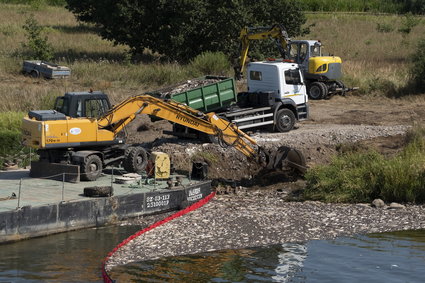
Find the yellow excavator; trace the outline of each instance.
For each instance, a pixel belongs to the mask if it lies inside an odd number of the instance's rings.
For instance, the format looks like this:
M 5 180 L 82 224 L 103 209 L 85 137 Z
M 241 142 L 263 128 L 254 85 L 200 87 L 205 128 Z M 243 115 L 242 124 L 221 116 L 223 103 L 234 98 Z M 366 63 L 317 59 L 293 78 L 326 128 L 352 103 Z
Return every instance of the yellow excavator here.
M 240 130 L 232 123 L 220 118 L 213 113 L 204 114 L 185 105 L 171 100 L 163 100 L 147 95 L 139 95 L 130 97 L 112 108 L 106 93 L 98 92 L 70 92 L 56 99 L 54 110 L 42 110 L 30 111 L 24 119 L 22 124 L 23 144 L 36 149 L 40 156 L 40 160 L 32 164 L 30 175 L 34 177 L 49 176 L 62 173 L 69 175 L 80 175 L 81 179 L 91 181 L 97 179 L 106 165 L 121 164 L 127 172 L 143 173 L 148 161 L 147 151 L 139 144 L 126 144 L 123 129 L 140 114 L 146 114 L 197 130 L 209 135 L 217 137 L 221 144 L 234 147 L 250 159 L 262 164 L 267 170 L 289 170 L 303 173 L 305 169 L 305 159 L 300 151 L 287 147 L 282 147 L 272 152 L 264 150 L 257 145 L 256 141 Z
M 239 64 L 235 69 L 235 78 L 240 80 L 243 76 L 243 71 L 246 64 L 249 49 L 250 41 L 255 40 L 273 39 L 275 40 L 283 61 L 297 63 L 304 76 L 304 80 L 307 85 L 307 93 L 311 99 L 323 99 L 333 94 L 342 94 L 355 89 L 346 88 L 340 80 L 342 76 L 342 61 L 340 57 L 334 56 L 322 56 L 322 45 L 320 40 L 292 40 L 290 39 L 284 26 L 280 24 L 267 27 L 245 27 L 240 31 L 241 49 Z

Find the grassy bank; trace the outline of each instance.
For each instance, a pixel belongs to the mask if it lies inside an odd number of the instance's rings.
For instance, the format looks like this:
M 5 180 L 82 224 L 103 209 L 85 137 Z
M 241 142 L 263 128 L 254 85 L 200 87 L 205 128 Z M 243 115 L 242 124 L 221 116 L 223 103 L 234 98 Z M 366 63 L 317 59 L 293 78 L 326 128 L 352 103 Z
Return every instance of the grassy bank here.
M 353 203 L 362 202 L 370 202 L 376 198 L 380 198 L 387 202 L 425 203 L 425 128 L 416 128 L 407 135 L 407 145 L 400 154 L 390 158 L 386 158 L 377 152 L 371 151 L 349 151 L 336 156 L 329 165 L 315 167 L 306 174 L 306 178 L 308 185 L 304 193 L 305 199 L 318 200 L 328 202 L 349 202 Z
M 95 34 L 94 28 L 86 25 L 80 25 L 68 11 L 62 7 L 46 6 L 41 9 L 35 9 L 28 5 L 0 4 L 0 34 L 3 38 L 0 42 L 0 96 L 7 102 L 0 105 L 0 111 L 24 111 L 45 106 L 45 102 L 64 91 L 81 90 L 92 88 L 107 91 L 115 102 L 127 96 L 146 91 L 198 76 L 211 71 L 205 70 L 202 66 L 215 64 L 216 59 L 202 64 L 182 65 L 175 63 L 163 62 L 158 55 L 147 52 L 141 54 L 138 63 L 132 64 L 126 46 L 116 46 Z M 409 77 L 409 57 L 415 50 L 417 42 L 425 31 L 425 22 L 421 21 L 408 35 L 397 31 L 404 25 L 404 16 L 386 15 L 308 14 L 308 24 L 313 24 L 311 31 L 305 38 L 320 39 L 325 46 L 326 52 L 340 56 L 343 60 L 344 80 L 348 86 L 360 86 L 359 94 L 397 96 L 411 93 L 407 84 Z M 71 67 L 72 75 L 70 79 L 53 81 L 41 80 L 25 77 L 20 74 L 22 60 L 26 58 L 21 45 L 27 40 L 22 26 L 31 13 L 43 28 L 54 50 L 54 61 Z M 232 76 L 232 68 L 229 66 L 220 68 L 221 74 Z M 381 32 L 384 25 L 386 32 Z

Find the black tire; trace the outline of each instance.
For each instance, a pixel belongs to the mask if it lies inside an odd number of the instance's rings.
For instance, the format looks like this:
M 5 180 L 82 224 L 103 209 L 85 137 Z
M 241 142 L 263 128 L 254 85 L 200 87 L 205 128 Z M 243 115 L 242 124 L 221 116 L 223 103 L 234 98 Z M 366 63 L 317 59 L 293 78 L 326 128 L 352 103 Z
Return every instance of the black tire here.
M 295 124 L 295 116 L 293 112 L 289 109 L 284 108 L 278 111 L 276 117 L 276 122 L 275 126 L 278 132 L 288 132 L 293 129 L 293 128 Z
M 340 93 L 343 97 L 345 94 L 345 88 L 346 88 L 343 82 L 338 80 L 336 80 L 336 83 L 335 81 L 337 88 L 342 88 L 342 92 Z
M 124 152 L 124 158 L 122 162 L 122 167 L 123 165 L 124 170 L 128 171 L 130 167 L 128 166 L 131 166 L 127 164 L 127 163 L 129 159 L 128 157 L 131 151 L 134 147 L 135 146 L 130 146 L 126 148 Z
M 80 165 L 81 169 L 81 179 L 87 181 L 96 181 L 101 174 L 103 169 L 102 159 L 98 156 L 93 154 L 94 155 L 89 155 L 85 160 L 83 164 Z
M 143 147 L 137 146 L 131 148 L 128 154 L 125 158 L 124 163 L 124 169 L 128 172 L 141 174 L 145 171 L 148 160 L 147 153 Z
M 328 90 L 326 85 L 324 83 L 320 82 L 315 82 L 313 83 L 312 83 L 309 89 L 308 94 L 311 99 L 316 100 L 322 99 L 326 98 L 328 94 Z
M 84 196 L 91 197 L 109 197 L 113 195 L 113 188 L 110 186 L 105 186 L 101 187 L 99 186 L 96 186 L 92 187 L 88 187 L 84 188 Z
M 39 72 L 34 70 L 30 72 L 30 76 L 34 78 L 39 78 Z

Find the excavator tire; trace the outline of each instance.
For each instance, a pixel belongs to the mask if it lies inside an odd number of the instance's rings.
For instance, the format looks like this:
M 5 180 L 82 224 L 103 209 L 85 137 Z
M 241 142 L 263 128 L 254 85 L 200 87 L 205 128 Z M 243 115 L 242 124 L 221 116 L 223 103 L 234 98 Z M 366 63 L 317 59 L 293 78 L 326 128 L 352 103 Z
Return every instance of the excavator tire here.
M 129 159 L 128 157 L 130 153 L 134 148 L 134 146 L 130 146 L 126 148 L 124 154 L 124 158 L 122 164 L 123 167 L 125 171 L 130 172 L 129 170 L 131 169 L 130 165 L 128 164 Z
M 81 179 L 87 181 L 94 181 L 101 175 L 103 168 L 103 166 L 102 161 L 100 157 L 94 154 L 93 155 L 89 155 L 81 165 L 80 164 L 81 170 Z
M 321 82 L 315 82 L 311 84 L 308 94 L 311 99 L 316 100 L 322 99 L 326 98 L 328 94 L 328 90 L 326 84 L 325 84 Z
M 148 158 L 146 150 L 142 147 L 138 146 L 135 146 L 130 149 L 127 156 L 126 156 L 123 164 L 124 168 L 127 172 L 136 173 L 140 174 L 144 172 L 146 168 L 146 166 L 148 162 Z

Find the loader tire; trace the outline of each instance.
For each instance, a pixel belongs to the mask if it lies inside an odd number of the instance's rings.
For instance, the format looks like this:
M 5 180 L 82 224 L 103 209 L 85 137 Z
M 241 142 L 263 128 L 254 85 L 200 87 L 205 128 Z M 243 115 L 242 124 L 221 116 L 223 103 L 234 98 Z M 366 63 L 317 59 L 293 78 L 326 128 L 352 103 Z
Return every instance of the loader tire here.
M 141 174 L 145 172 L 146 166 L 148 162 L 147 152 L 146 151 L 143 147 L 137 146 L 136 147 L 132 147 L 125 158 L 123 165 L 124 165 L 124 169 L 128 172 Z
M 335 80 L 337 81 L 335 82 L 337 87 L 340 88 L 342 88 L 343 89 L 341 93 L 339 93 L 343 96 L 344 96 L 346 92 L 345 90 L 346 88 L 343 82 L 339 80 Z
M 295 116 L 293 112 L 289 109 L 284 108 L 278 111 L 276 117 L 276 122 L 275 126 L 278 131 L 281 132 L 288 132 L 293 129 L 293 128 L 295 124 Z
M 99 156 L 92 154 L 94 155 L 89 155 L 81 165 L 80 164 L 81 170 L 81 179 L 87 181 L 95 181 L 101 175 L 103 168 L 102 160 Z
M 315 82 L 311 84 L 308 94 L 311 99 L 316 100 L 322 99 L 326 98 L 328 94 L 328 90 L 326 84 L 325 84 L 321 82 Z

